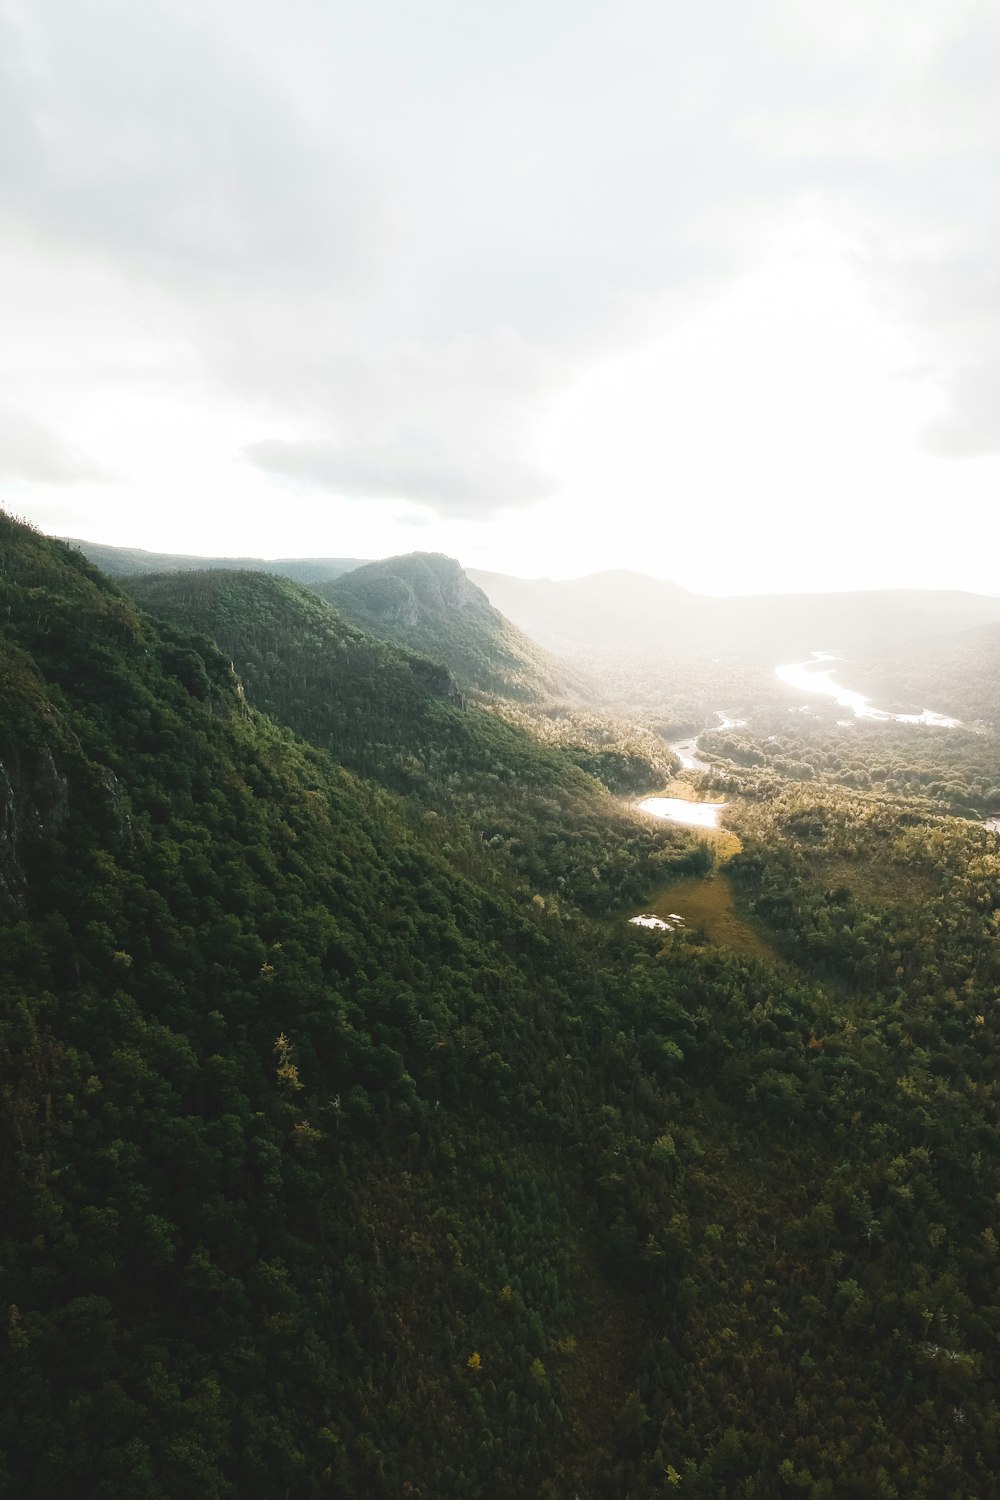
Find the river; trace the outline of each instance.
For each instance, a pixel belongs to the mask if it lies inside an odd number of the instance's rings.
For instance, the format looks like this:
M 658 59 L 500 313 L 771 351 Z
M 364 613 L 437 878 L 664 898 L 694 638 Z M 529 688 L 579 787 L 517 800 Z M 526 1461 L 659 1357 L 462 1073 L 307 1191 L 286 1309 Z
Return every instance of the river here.
M 777 961 L 777 954 L 736 913 L 727 875 L 719 868 L 707 879 L 700 877 L 671 882 L 652 904 L 652 909 L 629 919 L 634 925 L 675 932 L 690 924 L 731 948 Z M 831 698 L 840 706 L 850 709 L 855 718 L 950 728 L 962 727 L 959 721 L 926 708 L 920 715 L 896 714 L 873 707 L 865 696 L 834 681 L 833 668 L 822 664 L 845 660 L 828 653 L 814 652 L 809 660 L 775 667 L 777 678 L 798 690 Z M 700 802 L 679 796 L 649 796 L 635 805 L 643 812 L 677 824 L 714 831 L 719 839 L 730 838 L 733 848 L 726 853 L 739 851 L 739 841 L 720 827 L 719 816 L 729 804 L 725 802 Z M 697 735 L 670 744 L 685 771 L 708 772 L 713 766 L 698 754 Z M 734 719 L 718 710 L 719 729 L 742 728 L 746 721 Z M 1000 835 L 1000 817 L 990 817 L 984 825 Z
M 711 764 L 698 755 L 697 734 L 678 741 L 669 743 L 669 748 L 678 756 L 683 770 L 706 771 L 711 770 Z M 723 711 L 716 711 L 715 715 L 719 722 L 718 726 L 709 726 L 723 730 L 744 727 L 747 721 L 741 719 L 733 718 Z
M 693 736 L 681 741 L 670 742 L 669 747 L 678 757 L 684 770 L 705 771 L 710 769 L 709 763 L 697 755 L 697 736 Z
M 834 680 L 833 668 L 821 665 L 827 662 L 839 662 L 845 659 L 823 652 L 814 652 L 809 660 L 779 666 L 775 668 L 776 675 L 784 683 L 798 690 L 831 698 L 840 706 L 850 709 L 856 718 L 892 722 L 928 725 L 941 728 L 961 728 L 960 721 L 925 708 L 920 714 L 898 714 L 873 707 L 865 695 L 842 686 Z
M 800 691 L 833 699 L 838 705 L 850 710 L 856 719 L 926 725 L 941 728 L 961 728 L 961 721 L 925 708 L 920 714 L 901 714 L 879 709 L 871 705 L 866 696 L 834 681 L 834 667 L 823 664 L 846 661 L 830 653 L 815 651 L 808 660 L 776 666 L 775 674 L 783 683 Z M 650 798 L 640 805 L 643 810 L 672 821 L 703 827 L 718 827 L 717 818 L 706 812 L 686 816 L 681 809 L 692 806 L 679 798 Z M 709 772 L 713 766 L 698 753 L 698 735 L 694 735 L 669 743 L 669 747 L 679 758 L 682 771 Z M 744 727 L 746 720 L 733 718 L 723 711 L 715 711 L 718 725 L 708 727 L 724 730 Z M 721 809 L 725 804 L 692 804 L 697 807 Z

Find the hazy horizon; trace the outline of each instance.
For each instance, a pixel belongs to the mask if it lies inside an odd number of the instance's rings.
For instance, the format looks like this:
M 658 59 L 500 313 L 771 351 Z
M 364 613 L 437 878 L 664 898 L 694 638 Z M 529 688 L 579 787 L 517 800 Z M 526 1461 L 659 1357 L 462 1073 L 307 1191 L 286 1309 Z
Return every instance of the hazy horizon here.
M 792 0 L 715 0 L 696 8 L 634 0 L 457 8 L 441 0 L 416 9 L 388 0 L 361 8 L 303 0 L 281 12 L 259 0 L 197 8 L 178 0 L 121 8 L 102 0 L 0 0 L 0 316 L 0 502 L 49 531 L 113 545 L 198 555 L 375 557 L 415 550 L 445 551 L 473 569 L 558 578 L 628 568 L 713 595 L 943 587 L 995 594 L 994 520 L 1000 475 L 999 219 L 989 210 L 1000 152 L 1000 18 L 969 0 L 854 1 L 826 13 Z
M 585 573 L 545 574 L 486 568 L 455 557 L 460 566 L 470 574 L 494 574 L 525 582 L 550 583 L 569 583 L 606 575 L 634 576 L 671 586 L 696 595 L 718 598 L 751 596 L 770 597 L 811 593 L 952 592 L 956 590 L 930 588 L 923 590 L 906 585 L 879 585 L 858 589 L 812 589 L 798 588 L 763 590 L 747 589 L 731 591 L 691 588 L 672 577 L 637 568 L 596 568 Z M 125 551 L 147 552 L 152 556 L 168 555 L 201 561 L 250 560 L 266 563 L 346 560 L 348 554 L 316 553 L 292 554 L 288 553 L 256 554 L 232 547 L 224 553 L 180 551 L 137 547 L 63 535 L 58 539 L 74 544 L 118 548 Z M 411 548 L 406 552 L 387 552 L 371 558 L 351 558 L 361 566 L 419 552 L 454 557 L 449 553 L 439 553 L 437 549 Z M 986 597 L 1000 598 L 1000 590 L 982 591 L 960 589 L 956 592 L 981 593 Z

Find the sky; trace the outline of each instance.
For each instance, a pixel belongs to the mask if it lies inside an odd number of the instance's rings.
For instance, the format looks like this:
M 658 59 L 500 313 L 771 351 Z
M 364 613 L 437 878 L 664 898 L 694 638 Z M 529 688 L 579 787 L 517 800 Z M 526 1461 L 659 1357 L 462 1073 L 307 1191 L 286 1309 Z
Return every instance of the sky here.
M 376 557 L 414 550 L 446 551 L 470 567 L 554 578 L 629 567 L 711 593 L 894 586 L 1000 589 L 1000 10 L 965 0 L 613 0 L 283 0 L 0 0 L 0 504 L 50 532 L 118 545 L 208 555 Z

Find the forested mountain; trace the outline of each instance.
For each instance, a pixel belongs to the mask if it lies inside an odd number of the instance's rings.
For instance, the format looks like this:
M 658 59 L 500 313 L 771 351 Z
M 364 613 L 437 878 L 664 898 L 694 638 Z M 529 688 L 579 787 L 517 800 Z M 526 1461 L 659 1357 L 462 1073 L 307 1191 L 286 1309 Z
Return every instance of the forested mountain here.
M 355 769 L 385 771 L 407 742 L 414 745 L 434 738 L 425 721 L 435 706 L 461 703 L 461 692 L 445 667 L 365 634 L 313 591 L 281 577 L 262 573 L 218 570 L 153 574 L 130 578 L 124 586 L 153 614 L 204 633 L 230 655 L 253 704 L 306 737 L 334 751 L 341 762 Z
M 700 595 L 636 572 L 605 572 L 572 580 L 526 579 L 472 569 L 463 574 L 454 561 L 419 553 L 373 563 L 347 558 L 226 559 L 155 553 L 66 539 L 105 572 L 116 576 L 217 569 L 262 571 L 315 587 L 373 632 L 448 664 L 465 685 L 531 700 L 598 695 L 605 700 L 660 707 L 672 698 L 697 716 L 706 659 L 725 658 L 734 662 L 733 690 L 739 695 L 760 660 L 772 665 L 823 648 L 874 658 L 866 669 L 880 692 L 912 677 L 914 694 L 923 679 L 934 685 L 947 665 L 946 637 L 1000 620 L 1000 598 L 945 590 L 890 590 L 829 594 L 722 597 Z M 911 669 L 906 653 L 896 662 L 892 653 L 910 643 L 921 643 Z M 467 588 L 476 585 L 503 619 L 500 623 Z M 923 647 L 940 661 L 940 669 L 922 669 Z M 970 638 L 969 669 L 975 671 L 976 643 Z M 665 686 L 659 668 L 665 667 L 674 689 Z M 335 581 L 356 573 L 350 588 Z M 553 661 L 548 651 L 572 661 Z
M 446 664 L 464 688 L 534 740 L 563 751 L 575 763 L 619 792 L 644 790 L 667 781 L 677 763 L 656 726 L 620 706 L 610 716 L 591 701 L 601 696 L 593 681 L 551 657 L 495 610 L 454 559 L 435 554 L 412 554 L 367 566 L 328 586 L 315 584 L 316 592 L 334 601 L 381 639 L 406 644 Z
M 607 572 L 567 581 L 516 579 L 501 574 L 472 571 L 470 575 L 505 616 L 551 650 L 581 661 L 614 657 L 625 659 L 657 653 L 666 658 L 693 654 L 751 654 L 775 662 L 803 657 L 816 648 L 857 653 L 959 630 L 1000 619 L 1000 598 L 953 591 L 892 590 L 819 594 L 751 595 L 733 598 L 699 595 L 635 572 Z
M 328 584 L 317 585 L 317 590 L 374 633 L 416 649 L 447 665 L 464 688 L 530 702 L 580 694 L 580 683 L 493 607 L 482 590 L 472 583 L 456 561 L 440 554 L 414 553 L 366 565 Z
M 229 558 L 157 553 L 135 548 L 126 548 L 94 543 L 74 538 L 61 538 L 108 574 L 114 576 L 213 569 L 262 571 L 290 578 L 305 584 L 330 580 L 363 565 L 364 560 L 344 558 L 289 558 L 268 560 L 247 557 Z
M 549 1068 L 576 1053 L 559 1086 L 577 1090 L 601 1005 L 577 937 L 517 875 L 502 848 L 355 778 L 254 711 L 226 659 L 202 637 L 154 623 L 75 554 L 5 520 L 0 523 L 4 704 L 0 742 L 3 776 L 2 1251 L 4 1338 L 0 1479 L 9 1493 L 73 1496 L 464 1493 L 534 1494 L 547 1475 L 586 1471 L 574 1403 L 605 1401 L 609 1433 L 617 1394 L 597 1395 L 590 1352 L 574 1397 L 553 1344 L 584 1324 L 603 1337 L 598 1246 L 573 1251 L 571 1225 L 591 1216 L 570 1095 L 546 1126 Z M 556 800 L 540 839 L 575 837 Z M 670 858 L 690 845 L 649 828 L 643 836 Z
M 533 801 L 533 850 L 475 824 L 465 803 L 445 808 L 421 726 L 463 711 L 431 683 L 413 733 L 417 766 L 405 795 L 339 764 L 336 734 L 318 747 L 257 709 L 254 693 L 319 736 L 323 723 L 297 673 L 327 631 L 353 655 L 365 646 L 287 587 L 209 578 L 188 603 L 199 633 L 148 612 L 74 552 L 0 516 L 0 915 L 4 960 L 0 973 L 0 1494 L 95 1500 L 444 1496 L 648 1500 L 668 1494 L 752 1500 L 991 1495 L 1000 1463 L 997 1387 L 1000 1038 L 993 1009 L 1000 980 L 998 840 L 891 787 L 837 785 L 818 751 L 808 785 L 788 779 L 755 739 L 718 768 L 745 846 L 729 868 L 741 900 L 783 955 L 778 965 L 731 952 L 698 930 L 670 934 L 628 927 L 629 888 L 708 858 L 687 836 L 649 825 L 625 848 L 594 784 L 549 747 L 550 790 Z M 558 881 L 580 843 L 599 850 L 618 876 L 562 896 Z M 517 803 L 537 745 L 508 767 L 498 740 L 490 818 Z M 203 630 L 228 621 L 251 666 L 246 686 Z M 403 653 L 386 652 L 385 671 L 403 695 L 420 672 Z M 337 681 L 320 660 L 320 695 L 361 692 L 362 671 Z
M 661 742 L 648 735 L 595 744 L 594 725 L 558 718 L 565 731 L 543 742 L 538 719 L 521 726 L 475 705 L 466 705 L 446 667 L 362 632 L 328 602 L 291 581 L 263 574 L 214 571 L 141 577 L 128 580 L 129 591 L 160 618 L 201 631 L 232 659 L 252 703 L 314 744 L 330 751 L 340 763 L 411 797 L 443 817 L 461 813 L 460 842 L 473 833 L 506 850 L 540 889 L 585 905 L 638 896 L 658 848 L 635 818 L 582 771 L 590 772 L 614 789 L 650 790 L 669 776 L 674 762 Z M 557 842 L 538 838 L 558 804 L 562 821 Z M 574 834 L 569 846 L 562 835 L 568 827 Z

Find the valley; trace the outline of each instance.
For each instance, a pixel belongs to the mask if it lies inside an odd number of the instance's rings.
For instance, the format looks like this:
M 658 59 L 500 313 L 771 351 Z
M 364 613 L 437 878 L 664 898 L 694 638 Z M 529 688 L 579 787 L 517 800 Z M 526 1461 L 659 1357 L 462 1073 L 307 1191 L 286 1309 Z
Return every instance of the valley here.
M 996 143 L 1000 138 L 1000 18 L 987 4 L 408 4 L 0 2 L 0 1500 L 1000 1500 L 1000 346 Z
M 16 1493 L 95 1497 L 201 1495 L 550 1497 L 988 1495 L 1000 1462 L 996 1400 L 1000 866 L 1000 760 L 980 602 L 880 598 L 893 660 L 851 654 L 850 682 L 900 718 L 844 717 L 843 704 L 775 678 L 774 663 L 807 660 L 834 603 L 720 606 L 742 631 L 715 660 L 656 615 L 664 590 L 634 585 L 625 617 L 578 603 L 539 645 L 450 560 L 419 553 L 312 580 L 240 566 L 101 572 L 77 551 L 1 516 L 0 1065 L 6 1126 L 0 1158 L 0 1277 L 6 1317 L 0 1456 Z M 638 598 L 659 651 L 612 653 L 634 626 Z M 918 720 L 925 703 L 977 731 Z

